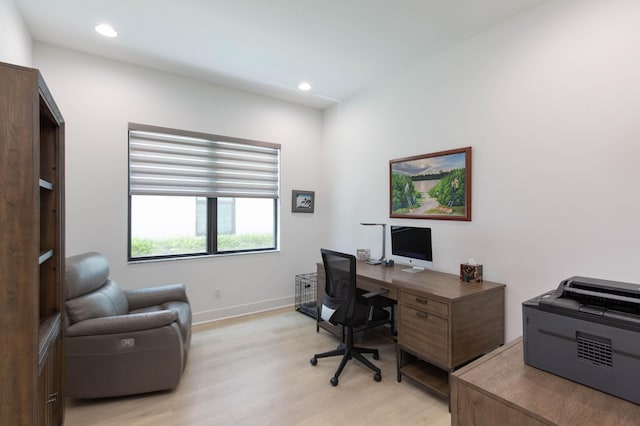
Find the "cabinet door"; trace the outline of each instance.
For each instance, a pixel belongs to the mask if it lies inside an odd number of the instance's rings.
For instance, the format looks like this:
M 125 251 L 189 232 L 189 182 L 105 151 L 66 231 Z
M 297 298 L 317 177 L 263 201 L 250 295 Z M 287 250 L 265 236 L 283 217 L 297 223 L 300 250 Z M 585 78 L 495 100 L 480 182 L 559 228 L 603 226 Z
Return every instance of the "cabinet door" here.
M 399 304 L 399 344 L 408 348 L 424 359 L 444 366 L 448 366 L 448 323 L 447 319 L 426 312 L 405 304 Z
M 59 335 L 51 344 L 48 349 L 38 377 L 39 387 L 39 425 L 60 425 L 62 420 L 60 407 L 63 402 L 60 392 L 60 371 L 59 366 L 62 354 L 61 353 L 62 337 Z

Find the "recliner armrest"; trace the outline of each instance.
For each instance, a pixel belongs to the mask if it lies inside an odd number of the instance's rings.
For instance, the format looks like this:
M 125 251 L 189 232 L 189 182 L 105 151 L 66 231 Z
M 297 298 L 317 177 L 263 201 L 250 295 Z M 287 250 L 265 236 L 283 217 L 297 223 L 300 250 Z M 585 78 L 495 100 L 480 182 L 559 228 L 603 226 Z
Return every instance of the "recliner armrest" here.
M 153 312 L 122 315 L 97 318 L 90 319 L 78 322 L 66 328 L 65 335 L 69 337 L 112 334 L 154 329 L 169 325 L 176 321 L 178 317 L 178 313 L 173 310 L 164 310 Z
M 182 284 L 172 284 L 163 286 L 149 288 L 126 290 L 124 292 L 128 302 L 130 311 L 147 307 L 175 301 L 180 301 L 188 303 L 185 286 Z

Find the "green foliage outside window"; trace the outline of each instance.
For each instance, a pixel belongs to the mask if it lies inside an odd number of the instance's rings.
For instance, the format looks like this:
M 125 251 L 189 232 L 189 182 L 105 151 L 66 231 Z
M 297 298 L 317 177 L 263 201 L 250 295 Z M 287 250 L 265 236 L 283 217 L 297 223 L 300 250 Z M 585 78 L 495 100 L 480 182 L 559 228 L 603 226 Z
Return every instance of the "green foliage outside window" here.
M 256 249 L 271 248 L 275 247 L 274 235 L 271 233 L 255 233 L 253 234 L 229 235 L 218 235 L 218 251 L 226 251 L 239 250 Z
M 144 257 L 174 255 L 184 254 L 203 253 L 207 252 L 206 240 L 205 236 L 188 236 L 159 239 L 137 238 L 132 238 L 131 245 L 131 257 Z M 228 251 L 252 249 L 269 248 L 274 247 L 273 234 L 267 233 L 265 234 L 223 235 L 218 236 L 218 251 Z

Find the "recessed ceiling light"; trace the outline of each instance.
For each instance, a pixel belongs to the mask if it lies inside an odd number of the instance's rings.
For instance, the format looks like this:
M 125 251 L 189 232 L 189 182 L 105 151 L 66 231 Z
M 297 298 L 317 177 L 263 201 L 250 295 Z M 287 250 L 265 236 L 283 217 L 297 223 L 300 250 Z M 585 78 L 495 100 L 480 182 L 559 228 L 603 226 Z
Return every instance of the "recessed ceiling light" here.
M 100 34 L 106 37 L 108 37 L 112 38 L 117 36 L 118 34 L 113 27 L 107 24 L 100 24 L 95 26 L 95 30 Z
M 311 85 L 307 82 L 301 82 L 298 86 L 299 90 L 304 91 L 308 91 L 311 89 Z

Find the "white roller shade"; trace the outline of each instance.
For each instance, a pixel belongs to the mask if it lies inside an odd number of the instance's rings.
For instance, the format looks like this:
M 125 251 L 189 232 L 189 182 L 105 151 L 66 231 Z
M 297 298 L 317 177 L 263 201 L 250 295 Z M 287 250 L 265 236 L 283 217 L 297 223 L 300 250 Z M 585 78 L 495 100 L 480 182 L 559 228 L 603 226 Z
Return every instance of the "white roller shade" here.
M 277 145 L 247 141 L 237 142 L 233 138 L 185 136 L 154 131 L 131 129 L 130 125 L 129 136 L 129 157 L 130 195 L 181 195 L 218 197 L 279 198 L 279 159 L 280 149 Z

